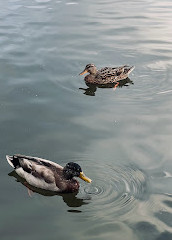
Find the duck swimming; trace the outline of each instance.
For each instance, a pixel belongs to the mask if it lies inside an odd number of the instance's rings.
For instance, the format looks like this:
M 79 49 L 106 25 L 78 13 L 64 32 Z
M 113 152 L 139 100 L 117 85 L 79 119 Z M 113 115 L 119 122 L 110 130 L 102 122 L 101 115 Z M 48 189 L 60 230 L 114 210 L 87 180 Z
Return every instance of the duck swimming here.
M 71 162 L 67 163 L 65 167 L 62 166 L 54 162 L 41 158 L 22 155 L 17 154 L 12 156 L 7 155 L 6 158 L 9 164 L 14 168 L 16 173 L 21 177 L 26 180 L 26 182 L 35 187 L 38 188 L 50 191 L 62 193 L 68 192 L 75 192 L 79 190 L 79 182 L 73 177 L 78 177 L 87 182 L 91 184 L 91 179 L 85 176 L 81 168 L 77 163 Z
M 89 74 L 85 76 L 85 81 L 86 83 L 97 84 L 107 84 L 116 83 L 121 80 L 126 79 L 131 72 L 132 72 L 135 67 L 134 66 L 130 66 L 132 67 L 126 65 L 118 67 L 105 67 L 99 70 L 97 70 L 96 66 L 93 64 L 87 64 L 85 68 L 79 75 L 82 75 L 86 73 L 90 73 Z

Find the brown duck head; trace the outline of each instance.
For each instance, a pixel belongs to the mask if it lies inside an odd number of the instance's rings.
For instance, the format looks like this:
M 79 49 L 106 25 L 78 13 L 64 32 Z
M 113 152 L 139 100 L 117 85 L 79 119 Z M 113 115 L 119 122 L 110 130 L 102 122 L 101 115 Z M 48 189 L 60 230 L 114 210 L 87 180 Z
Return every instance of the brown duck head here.
M 79 75 L 82 75 L 88 72 L 89 73 L 95 75 L 97 73 L 97 69 L 95 65 L 93 64 L 87 64 L 85 68 Z

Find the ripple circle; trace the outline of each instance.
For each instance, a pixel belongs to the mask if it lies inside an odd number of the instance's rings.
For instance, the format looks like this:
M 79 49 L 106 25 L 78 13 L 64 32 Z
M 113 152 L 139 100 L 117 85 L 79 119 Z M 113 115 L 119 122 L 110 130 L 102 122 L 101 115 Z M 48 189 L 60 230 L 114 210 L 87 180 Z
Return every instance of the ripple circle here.
M 121 216 L 128 213 L 134 209 L 137 205 L 138 201 L 144 201 L 147 195 L 148 191 L 148 179 L 146 174 L 141 170 L 135 166 L 131 165 L 132 166 L 118 166 L 112 167 L 108 165 L 103 166 L 98 166 L 96 169 L 96 175 L 92 178 L 93 182 L 89 185 L 84 183 L 81 186 L 79 195 L 81 195 L 91 203 L 86 206 L 88 207 L 87 211 L 91 211 L 93 213 L 101 212 L 105 216 Z

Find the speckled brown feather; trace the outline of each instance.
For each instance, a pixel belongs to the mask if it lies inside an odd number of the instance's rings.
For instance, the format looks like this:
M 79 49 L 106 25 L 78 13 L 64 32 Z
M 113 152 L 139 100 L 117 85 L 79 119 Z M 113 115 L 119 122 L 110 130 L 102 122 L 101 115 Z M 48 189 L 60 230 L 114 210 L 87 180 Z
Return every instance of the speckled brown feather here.
M 86 83 L 99 84 L 105 84 L 116 83 L 116 82 L 121 80 L 126 79 L 131 71 L 133 71 L 134 67 L 135 66 L 130 67 L 126 65 L 118 67 L 106 67 L 99 70 L 97 70 L 96 74 L 92 74 L 92 72 L 91 71 L 87 71 L 91 74 L 89 74 L 85 77 L 85 81 Z M 93 63 L 92 66 L 93 68 Z

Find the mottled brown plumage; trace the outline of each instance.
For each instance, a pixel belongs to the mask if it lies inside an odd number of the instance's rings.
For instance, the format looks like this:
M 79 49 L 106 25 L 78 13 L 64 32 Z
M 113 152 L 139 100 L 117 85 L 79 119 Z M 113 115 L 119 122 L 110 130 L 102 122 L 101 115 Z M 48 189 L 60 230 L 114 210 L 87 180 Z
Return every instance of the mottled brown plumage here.
M 85 81 L 86 83 L 99 84 L 108 84 L 115 83 L 121 80 L 126 79 L 131 71 L 133 71 L 134 67 L 135 66 L 130 67 L 126 65 L 118 67 L 106 67 L 99 70 L 97 70 L 96 66 L 93 64 L 87 64 L 83 72 L 80 73 L 80 75 L 82 75 L 86 73 L 90 73 L 87 75 L 86 74 Z

